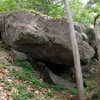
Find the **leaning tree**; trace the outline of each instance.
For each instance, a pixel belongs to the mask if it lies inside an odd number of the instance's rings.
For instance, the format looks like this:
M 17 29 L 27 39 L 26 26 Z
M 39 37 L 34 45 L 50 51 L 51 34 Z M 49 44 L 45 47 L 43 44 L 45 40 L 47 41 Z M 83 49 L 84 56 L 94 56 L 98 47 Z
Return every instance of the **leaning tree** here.
M 98 21 L 98 19 L 100 15 L 98 14 L 99 15 L 95 16 L 94 21 L 94 30 L 96 42 L 97 51 L 98 55 L 98 62 L 99 60 L 98 65 L 98 91 L 99 91 L 98 95 L 98 99 L 100 100 L 100 39 L 99 26 L 100 25 Z
M 64 0 L 66 12 L 67 13 L 67 17 L 68 21 L 70 34 L 72 46 L 72 48 L 74 59 L 75 69 L 76 75 L 76 79 L 78 90 L 79 96 L 79 100 L 85 100 L 84 92 L 83 81 L 81 67 L 80 62 L 80 58 L 78 46 L 76 39 L 75 31 L 72 17 L 70 9 L 69 0 Z

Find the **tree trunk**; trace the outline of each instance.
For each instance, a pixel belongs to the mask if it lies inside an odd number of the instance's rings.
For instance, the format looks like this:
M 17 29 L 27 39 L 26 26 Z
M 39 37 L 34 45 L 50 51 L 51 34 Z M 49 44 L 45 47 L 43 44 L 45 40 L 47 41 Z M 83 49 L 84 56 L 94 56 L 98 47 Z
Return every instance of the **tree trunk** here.
M 42 2 L 43 14 L 45 14 L 45 0 L 42 0 Z
M 99 29 L 99 25 L 97 20 L 100 15 L 97 15 L 94 20 L 94 30 L 96 42 L 97 50 L 99 63 L 98 64 L 98 91 L 99 91 L 98 95 L 98 99 L 100 100 L 100 38 Z
M 18 10 L 20 6 L 19 4 L 19 0 L 16 0 L 16 6 Z
M 65 2 L 65 7 L 67 15 L 68 23 L 69 23 L 69 27 L 71 39 L 72 47 L 74 59 L 75 69 L 76 74 L 76 78 L 78 90 L 79 96 L 79 100 L 85 100 L 84 92 L 83 81 L 81 68 L 80 64 L 80 60 L 79 51 L 77 43 L 76 38 L 74 27 L 72 16 L 70 10 L 69 0 L 64 0 Z

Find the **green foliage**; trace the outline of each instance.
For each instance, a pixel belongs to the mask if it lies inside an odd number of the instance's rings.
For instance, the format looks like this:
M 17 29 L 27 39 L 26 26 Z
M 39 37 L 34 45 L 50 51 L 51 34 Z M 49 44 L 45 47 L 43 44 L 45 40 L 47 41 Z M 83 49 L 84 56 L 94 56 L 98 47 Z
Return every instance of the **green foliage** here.
M 76 88 L 72 88 L 69 90 L 70 94 L 77 96 L 78 96 L 78 90 Z M 87 88 L 85 88 L 84 91 L 85 95 L 88 91 Z
M 65 15 L 64 10 L 63 3 L 57 4 L 59 3 L 54 3 L 50 2 L 52 3 L 48 3 L 47 8 L 48 8 L 48 12 L 46 14 L 53 17 L 63 17 Z
M 93 58 L 92 58 L 90 62 L 90 64 L 95 65 L 99 64 L 98 63 L 97 59 Z
M 14 86 L 15 83 L 13 81 L 9 82 L 10 81 L 5 81 L 5 82 L 9 89 L 11 91 Z
M 81 23 L 85 25 L 88 25 L 88 28 L 91 24 L 93 24 L 93 18 L 95 17 L 92 15 L 92 13 L 91 13 L 91 9 L 88 8 L 88 10 L 85 6 L 80 0 L 72 0 L 70 1 L 71 4 L 70 5 L 71 5 L 71 11 L 72 11 L 73 19 L 73 20 Z M 74 14 L 74 15 L 73 15 Z
M 84 89 L 84 91 L 85 95 L 89 93 L 88 92 L 92 91 L 93 93 L 93 100 L 97 99 L 98 95 L 97 84 L 97 74 L 96 73 L 92 73 L 88 78 L 84 80 L 84 82 L 86 86 Z M 78 96 L 78 92 L 77 88 L 70 88 L 69 90 L 70 94 L 77 96 Z
M 89 88 L 90 90 L 91 88 L 91 90 L 96 88 L 97 86 L 97 73 L 94 73 L 92 74 L 85 80 L 87 85 Z
M 41 100 L 41 96 L 39 94 L 37 97 L 37 100 Z
M 97 73 L 92 73 L 85 81 L 86 86 L 87 84 L 86 92 L 87 94 L 89 90 L 89 92 L 92 91 L 93 93 L 93 95 L 92 100 L 97 100 L 98 99 L 98 95 L 97 84 Z
M 96 9 L 98 14 L 100 14 L 100 2 L 97 2 L 96 5 Z
M 18 0 L 18 2 L 15 1 L 17 0 L 1 0 L 0 5 L 0 9 L 1 13 L 3 11 L 9 11 L 19 9 L 29 9 L 43 13 L 46 15 L 48 15 L 54 17 L 66 17 L 66 15 L 64 7 L 64 2 L 61 0 L 57 1 L 59 0 L 45 0 L 45 5 L 43 5 L 43 1 L 41 0 Z M 88 8 L 83 4 L 82 3 L 80 0 L 70 0 L 71 9 L 72 13 L 72 16 L 75 12 L 75 15 L 73 17 L 74 21 L 77 21 L 89 26 L 92 24 L 93 24 L 93 16 L 94 18 L 93 14 L 94 10 L 91 6 L 91 9 L 89 6 Z M 100 3 L 97 3 L 96 6 L 98 10 L 95 10 L 97 11 L 95 12 L 100 11 Z M 44 10 L 46 11 L 43 11 Z
M 33 96 L 34 98 L 34 93 L 32 92 L 27 91 L 27 90 L 24 85 L 23 83 L 18 84 L 13 81 L 5 81 L 5 82 L 8 87 L 10 91 L 14 88 L 16 89 L 17 93 L 13 92 L 12 93 L 13 100 L 27 100 L 32 98 Z
M 89 1 L 86 6 L 88 10 L 89 9 L 90 9 L 90 13 L 92 13 L 92 16 L 96 16 L 94 15 L 100 14 L 100 1 L 98 0 L 89 0 Z M 99 16 L 99 20 L 100 22 L 100 18 Z
M 98 99 L 98 90 L 95 88 L 93 91 L 93 96 L 92 100 L 94 100 Z
M 26 87 L 27 85 L 30 86 L 30 87 L 35 89 L 36 88 L 43 87 L 41 88 L 45 87 L 43 88 L 48 88 L 49 91 L 44 95 L 46 95 L 46 99 L 49 100 L 50 100 L 50 97 L 58 90 L 64 89 L 62 86 L 58 85 L 47 85 L 49 84 L 42 82 L 44 81 L 39 80 L 34 77 L 34 71 L 32 65 L 27 61 L 20 61 L 18 60 L 14 61 L 15 65 L 17 65 L 17 66 L 13 68 L 14 67 L 8 68 L 10 67 L 6 66 L 6 70 L 7 68 L 10 72 L 10 77 L 12 77 L 17 80 L 13 81 L 11 80 L 5 81 L 6 86 L 8 87 L 9 91 L 13 91 L 12 94 L 13 100 L 30 100 L 28 99 L 32 100 L 30 99 L 34 100 L 32 99 L 35 98 L 38 100 L 41 100 L 41 96 L 39 95 L 36 96 L 38 97 L 35 97 L 33 92 L 32 91 L 28 91 Z M 19 80 L 19 82 L 17 83 L 14 81 Z M 27 84 L 24 83 L 27 82 Z
M 17 78 L 18 78 L 24 82 L 25 81 L 29 81 L 29 84 L 32 86 L 39 87 L 40 86 L 45 87 L 52 88 L 56 90 L 60 90 L 65 88 L 64 87 L 60 85 L 49 85 L 46 83 L 45 83 L 41 80 L 36 79 L 34 76 L 34 71 L 32 65 L 27 61 L 20 61 L 16 60 L 15 62 L 17 66 L 22 68 L 22 71 L 21 69 L 19 73 L 14 70 L 12 75 L 16 77 Z
M 0 9 L 1 13 L 3 11 L 10 11 L 16 9 L 16 4 L 15 0 L 1 0 L 0 3 Z
M 26 81 L 24 80 L 29 80 L 33 79 L 33 75 L 34 77 L 33 72 L 33 68 L 31 64 L 27 61 L 20 61 L 16 60 L 16 65 L 23 68 L 23 70 L 19 73 L 15 73 L 19 75 L 16 75 L 17 78 L 18 76 L 21 80 Z
M 25 88 L 23 83 L 17 85 L 18 94 L 14 93 L 12 93 L 13 100 L 26 100 L 30 99 L 35 95 L 31 92 L 27 91 L 27 89 Z
M 78 95 L 78 92 L 76 88 L 72 88 L 69 90 L 70 94 L 74 95 Z
M 100 14 L 100 1 L 98 0 L 89 0 L 87 4 L 87 7 L 91 9 L 91 11 L 95 13 L 96 14 Z
M 15 1 L 17 0 L 1 0 L 0 5 L 0 12 L 7 11 L 9 11 L 23 8 L 28 9 L 30 9 L 41 12 L 42 14 L 43 10 L 43 5 L 42 0 L 18 0 L 18 2 Z M 62 3 L 60 3 L 60 4 L 56 2 L 55 4 L 52 0 L 49 0 L 49 3 L 48 0 L 45 0 L 45 14 L 50 16 L 57 17 L 61 17 L 63 15 L 64 7 L 62 7 Z

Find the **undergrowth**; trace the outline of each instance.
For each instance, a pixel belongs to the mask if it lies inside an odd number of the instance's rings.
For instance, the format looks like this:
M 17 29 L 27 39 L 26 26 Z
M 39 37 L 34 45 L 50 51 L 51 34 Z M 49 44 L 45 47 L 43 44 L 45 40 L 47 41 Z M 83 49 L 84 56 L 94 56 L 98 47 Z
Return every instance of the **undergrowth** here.
M 39 87 L 40 86 L 50 88 L 52 88 L 56 90 L 60 90 L 64 89 L 64 87 L 60 85 L 50 85 L 46 83 L 45 83 L 41 80 L 38 79 L 34 77 L 34 70 L 31 64 L 27 61 L 22 61 L 16 60 L 15 62 L 17 66 L 22 68 L 23 69 L 18 72 L 17 73 L 15 69 L 12 74 L 12 75 L 17 78 L 18 78 L 24 82 L 25 81 L 29 81 L 29 84 L 32 86 Z

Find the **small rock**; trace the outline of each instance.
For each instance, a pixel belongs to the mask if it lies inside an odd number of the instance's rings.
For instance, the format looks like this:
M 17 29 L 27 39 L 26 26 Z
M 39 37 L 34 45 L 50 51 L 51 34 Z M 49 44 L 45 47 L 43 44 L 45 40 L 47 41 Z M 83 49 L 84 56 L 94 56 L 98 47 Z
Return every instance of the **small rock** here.
M 10 64 L 6 58 L 2 56 L 1 58 L 0 56 L 0 63 L 5 65 L 9 65 Z
M 27 58 L 26 54 L 15 50 L 12 48 L 11 47 L 12 55 L 13 53 L 12 57 L 18 60 L 27 60 Z

